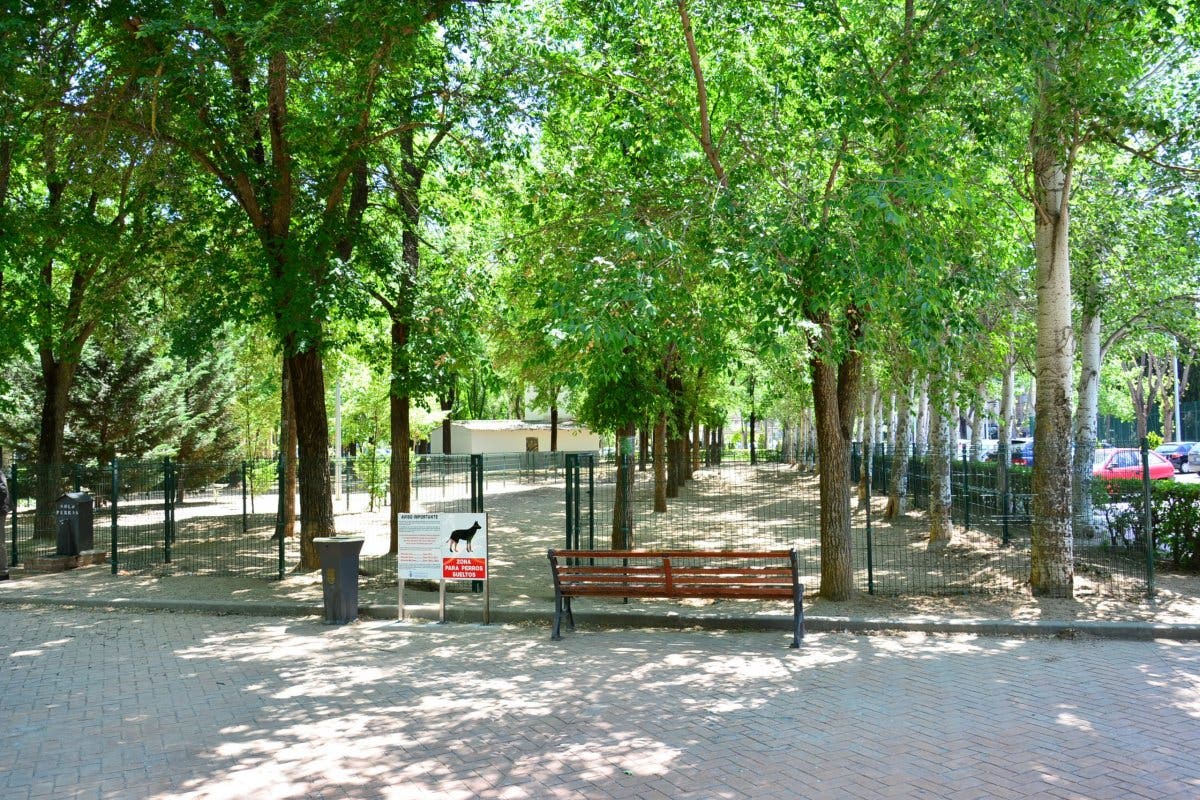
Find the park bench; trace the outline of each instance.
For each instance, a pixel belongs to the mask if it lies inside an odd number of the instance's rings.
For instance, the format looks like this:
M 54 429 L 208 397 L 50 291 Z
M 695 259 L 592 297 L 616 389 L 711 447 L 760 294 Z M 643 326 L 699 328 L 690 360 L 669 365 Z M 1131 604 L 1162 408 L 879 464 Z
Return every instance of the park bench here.
M 791 600 L 793 604 L 793 647 L 798 647 L 804 633 L 803 606 L 803 587 L 799 581 L 798 557 L 795 550 L 761 551 L 653 551 L 561 550 L 549 549 L 548 554 L 555 587 L 555 614 L 551 639 L 561 640 L 561 624 L 564 611 L 571 631 L 575 628 L 571 600 L 577 597 L 742 599 Z

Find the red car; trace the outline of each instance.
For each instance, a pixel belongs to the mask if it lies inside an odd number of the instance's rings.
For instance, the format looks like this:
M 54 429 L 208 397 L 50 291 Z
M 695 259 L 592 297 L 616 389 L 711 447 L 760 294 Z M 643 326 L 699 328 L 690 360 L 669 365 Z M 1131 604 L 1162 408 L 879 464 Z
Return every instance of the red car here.
M 1141 451 L 1134 448 L 1096 450 L 1093 467 L 1093 476 L 1106 479 L 1141 479 L 1143 474 Z M 1174 476 L 1175 470 L 1174 465 L 1154 451 L 1149 451 L 1149 473 L 1152 480 L 1170 479 Z

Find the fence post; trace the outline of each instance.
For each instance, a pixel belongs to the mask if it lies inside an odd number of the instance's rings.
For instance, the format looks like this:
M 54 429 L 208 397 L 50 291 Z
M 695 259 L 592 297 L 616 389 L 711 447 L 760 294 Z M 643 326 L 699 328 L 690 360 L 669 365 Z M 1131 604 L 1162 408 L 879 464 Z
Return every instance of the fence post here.
M 1005 459 L 1001 459 L 999 468 L 1001 472 L 1001 478 L 1003 486 L 1003 490 L 1001 494 L 1002 514 L 1002 542 L 1003 546 L 1008 546 L 1010 542 L 1010 532 L 1009 528 L 1011 481 L 1009 473 L 1009 461 Z M 1001 448 L 1001 455 L 1005 454 Z
M 242 511 L 243 533 L 248 533 L 247 499 L 247 481 L 248 473 L 247 462 L 243 460 L 241 466 L 242 505 Z
M 967 446 L 963 444 L 962 448 L 963 464 L 963 487 L 964 509 L 964 531 L 969 531 L 970 527 L 970 507 L 971 501 L 969 476 L 970 464 Z
M 483 476 L 483 454 L 470 454 L 470 473 L 472 513 L 483 513 L 484 509 Z M 484 588 L 483 581 L 473 580 L 471 584 L 471 592 L 480 594 Z
M 871 469 L 870 460 L 864 461 L 864 467 L 867 471 L 866 478 L 866 484 L 868 488 L 866 507 L 866 533 L 867 555 L 868 587 L 868 594 L 874 595 L 873 554 L 873 541 L 871 507 Z
M 1146 566 L 1147 596 L 1152 598 L 1155 594 L 1155 565 L 1156 547 L 1153 526 L 1151 482 L 1149 460 L 1149 444 L 1147 438 L 1142 438 L 1141 443 L 1141 453 L 1143 493 L 1143 526 L 1146 551 Z
M 119 461 L 114 458 L 111 463 L 111 483 L 110 516 L 111 564 L 111 574 L 116 575 L 118 571 L 118 507 L 119 485 Z
M 575 528 L 577 501 L 575 495 L 575 483 L 574 476 L 578 469 L 578 453 L 568 453 L 565 458 L 565 479 L 566 483 L 565 490 L 566 494 L 565 549 L 576 549 L 577 535 Z
M 589 469 L 589 481 L 588 485 L 589 505 L 589 539 L 588 549 L 595 549 L 594 537 L 595 531 L 595 454 L 589 453 L 587 457 Z
M 285 505 L 284 494 L 285 490 L 284 465 L 285 453 L 281 445 L 279 456 L 277 460 L 277 491 L 278 499 L 277 506 L 275 538 L 277 542 L 277 576 L 280 581 L 284 580 L 285 557 L 284 530 L 284 511 Z
M 11 478 L 9 482 L 10 500 L 12 507 L 12 520 L 11 549 L 9 563 L 10 568 L 16 566 L 18 562 L 18 500 L 17 463 L 14 457 L 11 468 Z M 4 532 L 0 530 L 0 540 L 2 540 Z
M 622 452 L 619 457 L 622 463 L 621 475 L 622 479 L 621 491 L 623 502 L 623 511 L 620 522 L 622 541 L 622 549 L 627 550 L 631 548 L 633 532 L 632 528 L 633 510 L 633 475 L 632 468 L 634 455 L 630 452 Z
M 171 563 L 171 533 L 170 529 L 171 509 L 174 492 L 172 484 L 172 474 L 170 457 L 165 457 L 163 464 L 164 500 L 164 563 Z

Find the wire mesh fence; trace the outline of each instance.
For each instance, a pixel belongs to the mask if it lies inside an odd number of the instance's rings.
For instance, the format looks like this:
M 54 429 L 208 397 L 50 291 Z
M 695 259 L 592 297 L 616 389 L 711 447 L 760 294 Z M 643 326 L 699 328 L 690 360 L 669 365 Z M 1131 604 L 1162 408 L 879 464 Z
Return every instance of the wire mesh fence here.
M 785 463 L 775 451 L 758 451 L 755 463 L 710 449 L 683 469 L 689 474 L 668 490 L 656 486 L 653 463 L 632 460 L 620 470 L 613 455 L 554 453 L 413 456 L 409 510 L 420 513 L 487 511 L 492 517 L 491 557 L 496 560 L 500 596 L 550 588 L 544 555 L 548 547 L 695 550 L 797 549 L 804 584 L 819 586 L 821 563 L 821 492 L 813 457 Z M 55 502 L 65 491 L 84 491 L 94 500 L 94 548 L 111 553 L 114 571 L 281 577 L 299 566 L 298 535 L 282 537 L 278 466 L 276 461 L 193 463 L 163 459 L 43 470 L 18 463 L 9 484 L 18 506 L 6 538 L 17 563 L 56 553 Z M 1029 582 L 1033 519 L 1030 466 L 955 455 L 948 468 L 953 535 L 948 543 L 930 545 L 929 520 L 933 458 L 910 450 L 903 459 L 883 447 L 866 456 L 857 450 L 850 454 L 850 552 L 859 589 L 876 594 L 1004 593 L 1022 589 Z M 1076 522 L 1075 575 L 1101 591 L 1125 595 L 1148 592 L 1158 566 L 1200 567 L 1196 543 L 1200 500 L 1124 478 L 1117 466 L 1140 448 L 1107 448 L 1089 494 L 1090 506 Z M 363 457 L 333 462 L 330 478 L 338 532 L 364 535 L 360 568 L 366 584 L 394 585 L 397 581 L 387 458 Z M 898 466 L 905 476 L 902 496 L 889 498 Z M 870 496 L 858 490 L 864 474 L 870 475 Z M 1148 470 L 1153 454 L 1134 465 L 1134 472 Z

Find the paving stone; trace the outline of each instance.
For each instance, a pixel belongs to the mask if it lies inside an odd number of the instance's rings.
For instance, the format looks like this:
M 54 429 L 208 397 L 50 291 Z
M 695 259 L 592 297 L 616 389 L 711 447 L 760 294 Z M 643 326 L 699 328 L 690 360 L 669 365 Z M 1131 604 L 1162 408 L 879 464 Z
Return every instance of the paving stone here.
M 0 695 L 9 725 L 0 735 L 0 798 L 50 798 L 272 798 L 693 798 L 1200 797 L 1200 729 L 1194 716 L 1200 704 L 1200 642 L 983 638 L 975 636 L 811 634 L 800 653 L 784 653 L 777 634 L 626 630 L 578 634 L 565 644 L 548 642 L 543 627 L 410 624 L 368 620 L 339 628 L 309 621 L 154 612 L 8 607 L 0 615 Z

